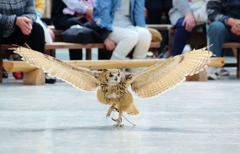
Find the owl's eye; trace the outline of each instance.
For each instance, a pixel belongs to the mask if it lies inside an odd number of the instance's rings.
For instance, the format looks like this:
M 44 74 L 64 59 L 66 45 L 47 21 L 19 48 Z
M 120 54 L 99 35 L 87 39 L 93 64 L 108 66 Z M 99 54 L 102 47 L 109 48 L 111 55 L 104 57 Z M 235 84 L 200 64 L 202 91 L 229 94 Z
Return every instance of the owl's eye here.
M 111 74 L 109 74 L 109 77 L 113 77 L 113 75 Z
M 120 75 L 120 73 L 118 73 L 118 78 Z

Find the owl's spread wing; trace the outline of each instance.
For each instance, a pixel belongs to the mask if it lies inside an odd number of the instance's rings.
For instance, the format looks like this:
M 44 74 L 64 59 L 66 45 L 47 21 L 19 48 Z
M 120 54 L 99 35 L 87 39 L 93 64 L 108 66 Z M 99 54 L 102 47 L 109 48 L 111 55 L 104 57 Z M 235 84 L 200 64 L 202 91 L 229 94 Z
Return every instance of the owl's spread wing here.
M 185 80 L 186 76 L 196 74 L 203 70 L 203 69 L 207 68 L 207 65 L 210 61 L 210 57 L 212 56 L 212 52 L 211 52 L 205 49 L 207 48 L 203 48 L 201 49 L 192 51 L 184 54 L 169 58 L 164 61 L 160 63 L 160 62 L 148 68 L 133 75 L 131 83 L 131 87 L 132 89 L 139 97 L 144 98 L 152 97 L 160 94 L 174 87 Z
M 58 78 L 74 86 L 75 87 L 85 91 L 94 91 L 99 85 L 99 81 L 95 78 L 95 74 L 89 69 L 78 67 L 74 65 L 64 62 L 48 55 L 23 47 L 19 47 L 17 48 L 13 48 L 14 52 L 20 54 L 23 60 L 32 65 L 42 69 L 51 76 Z

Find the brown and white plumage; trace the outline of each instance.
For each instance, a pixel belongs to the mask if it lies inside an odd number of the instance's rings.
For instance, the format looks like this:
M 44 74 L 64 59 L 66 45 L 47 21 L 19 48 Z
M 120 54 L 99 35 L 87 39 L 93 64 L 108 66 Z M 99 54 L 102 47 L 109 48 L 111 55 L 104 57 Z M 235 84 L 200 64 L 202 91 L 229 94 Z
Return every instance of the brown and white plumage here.
M 42 69 L 50 75 L 58 78 L 84 91 L 93 91 L 97 90 L 97 97 L 100 102 L 107 105 L 111 105 L 106 115 L 109 116 L 113 110 L 117 109 L 119 113 L 119 117 L 116 120 L 116 125 L 121 127 L 121 117 L 123 112 L 126 112 L 130 115 L 140 115 L 138 110 L 133 102 L 132 94 L 129 92 L 128 87 L 131 86 L 132 90 L 138 96 L 142 98 L 147 98 L 156 96 L 174 87 L 185 80 L 186 76 L 198 73 L 207 67 L 207 65 L 210 61 L 210 57 L 212 56 L 212 52 L 208 51 L 206 47 L 198 50 L 194 50 L 184 54 L 169 58 L 162 62 L 160 62 L 137 73 L 125 74 L 118 69 L 109 69 L 97 72 L 94 72 L 89 69 L 78 67 L 55 58 L 24 47 L 13 48 L 15 53 L 20 54 L 27 63 Z

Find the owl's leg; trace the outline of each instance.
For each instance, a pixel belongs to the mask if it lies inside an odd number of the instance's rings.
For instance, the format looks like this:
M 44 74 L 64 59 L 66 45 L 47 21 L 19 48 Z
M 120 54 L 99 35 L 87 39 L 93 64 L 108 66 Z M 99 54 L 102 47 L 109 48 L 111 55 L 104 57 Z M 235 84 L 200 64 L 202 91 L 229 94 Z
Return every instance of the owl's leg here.
M 118 112 L 120 111 L 115 107 L 115 111 Z M 114 119 L 112 118 L 113 121 L 116 121 L 118 119 Z M 122 120 L 122 119 L 121 118 L 121 120 Z
M 106 117 L 107 118 L 111 115 L 112 111 L 116 108 L 113 106 L 111 106 L 108 110 Z
M 114 126 L 118 127 L 122 127 L 123 125 L 122 123 L 121 125 L 122 119 L 123 118 L 121 118 L 123 113 L 122 109 L 118 109 L 119 115 L 120 116 L 116 119 L 111 119 L 115 121 L 116 121 L 116 125 Z

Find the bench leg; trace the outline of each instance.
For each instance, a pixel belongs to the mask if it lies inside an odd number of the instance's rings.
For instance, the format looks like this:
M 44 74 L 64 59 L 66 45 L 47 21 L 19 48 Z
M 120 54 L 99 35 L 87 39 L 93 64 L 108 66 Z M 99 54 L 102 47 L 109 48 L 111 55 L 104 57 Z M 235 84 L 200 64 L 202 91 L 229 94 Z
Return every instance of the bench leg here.
M 92 58 L 92 52 L 91 54 L 92 49 L 86 49 L 86 60 L 91 60 Z
M 50 50 L 45 50 L 45 54 L 55 57 L 56 57 L 55 52 L 55 50 L 51 50 L 49 49 Z
M 0 83 L 2 83 L 2 79 L 3 69 L 3 57 L 0 53 Z
M 237 73 L 236 71 L 237 74 L 237 78 L 240 78 L 240 49 L 237 49 L 236 57 L 237 61 Z
M 186 81 L 207 81 L 208 79 L 206 70 L 204 70 L 202 71 L 197 74 L 192 75 L 194 76 L 188 76 L 186 77 Z
M 23 83 L 25 85 L 44 85 L 45 83 L 45 72 L 44 74 L 43 70 L 40 69 L 36 69 L 30 72 L 24 72 Z

